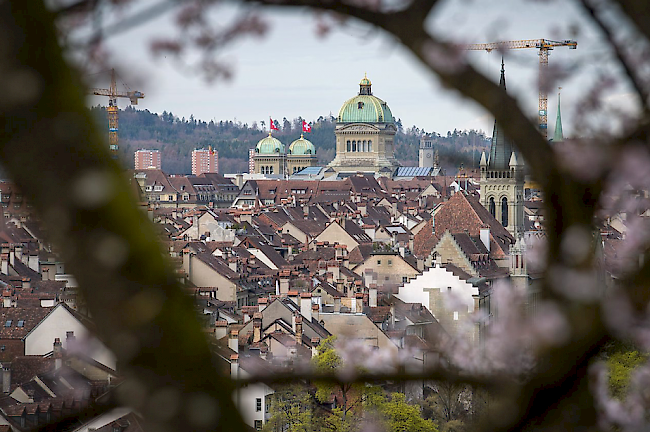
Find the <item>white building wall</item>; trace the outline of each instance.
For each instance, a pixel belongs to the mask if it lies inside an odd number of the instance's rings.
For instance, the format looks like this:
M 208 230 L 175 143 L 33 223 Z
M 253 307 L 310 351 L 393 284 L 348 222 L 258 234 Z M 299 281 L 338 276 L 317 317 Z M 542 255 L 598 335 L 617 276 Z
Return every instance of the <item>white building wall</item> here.
M 442 296 L 454 295 L 454 304 L 459 302 L 468 307 L 467 312 L 474 312 L 474 296 L 478 296 L 478 289 L 471 284 L 459 278 L 449 271 L 442 267 L 436 265 L 410 281 L 400 288 L 396 297 L 407 303 L 419 303 L 430 309 L 430 290 L 435 289 L 439 289 Z M 431 311 L 435 317 L 436 311 Z
M 66 332 L 73 331 L 78 344 L 83 347 L 83 354 L 112 369 L 116 369 L 116 359 L 112 352 L 100 341 L 90 333 L 88 329 L 62 305 L 59 305 L 38 325 L 25 337 L 25 355 L 43 355 L 52 351 L 55 338 L 60 338 L 63 348 L 67 350 Z

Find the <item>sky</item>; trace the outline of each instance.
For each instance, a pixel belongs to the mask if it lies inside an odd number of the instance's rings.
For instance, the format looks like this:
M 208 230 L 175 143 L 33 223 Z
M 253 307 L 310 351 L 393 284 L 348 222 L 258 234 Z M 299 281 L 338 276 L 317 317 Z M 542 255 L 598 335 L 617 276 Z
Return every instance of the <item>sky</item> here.
M 270 30 L 262 39 L 244 38 L 223 50 L 218 57 L 234 69 L 232 80 L 208 83 L 197 72 L 182 66 L 172 58 L 155 58 L 150 49 L 150 41 L 176 32 L 173 11 L 110 37 L 107 41 L 107 48 L 123 82 L 147 95 L 137 107 L 158 113 L 170 111 L 179 117 L 193 116 L 201 120 L 234 120 L 249 124 L 263 120 L 301 117 L 311 120 L 330 113 L 336 115 L 343 102 L 357 94 L 359 82 L 365 73 L 373 84 L 373 94 L 386 101 L 395 117 L 401 119 L 404 127 L 416 126 L 426 131 L 444 134 L 449 130 L 481 129 L 491 136 L 494 119 L 474 103 L 441 86 L 435 77 L 395 41 L 378 30 L 356 21 L 335 27 L 326 37 L 317 36 L 315 14 L 305 9 L 263 8 L 262 15 L 269 24 Z M 604 49 L 599 32 L 586 20 L 582 11 L 574 2 L 545 0 L 442 0 L 427 21 L 428 28 L 439 37 L 464 43 L 475 43 L 525 39 L 578 40 L 578 49 L 558 48 L 551 52 L 549 64 L 567 71 L 567 75 L 556 84 L 561 87 L 564 136 L 583 135 L 576 119 L 582 100 L 602 73 L 620 74 L 620 70 L 612 66 L 611 53 Z M 508 92 L 517 98 L 522 109 L 533 118 L 537 115 L 538 50 L 534 49 L 511 50 L 506 56 L 505 64 Z M 496 52 L 469 51 L 466 55 L 472 64 L 494 81 L 499 81 L 501 54 Z M 636 106 L 629 85 L 620 85 L 607 90 L 605 104 L 629 110 Z M 238 6 L 227 5 L 214 11 L 210 17 L 217 23 L 231 19 Z M 555 125 L 557 91 L 549 93 L 549 136 Z M 108 87 L 108 78 L 93 74 L 95 86 Z M 105 98 L 88 97 L 88 105 L 106 104 Z M 120 108 L 127 107 L 128 101 L 120 100 Z

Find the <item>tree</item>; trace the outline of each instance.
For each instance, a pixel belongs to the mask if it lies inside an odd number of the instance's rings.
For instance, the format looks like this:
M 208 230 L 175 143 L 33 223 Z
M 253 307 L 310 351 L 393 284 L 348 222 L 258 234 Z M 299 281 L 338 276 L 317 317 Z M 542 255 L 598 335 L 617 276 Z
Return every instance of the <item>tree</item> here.
M 3 29 L 0 57 L 5 92 L 2 100 L 0 156 L 12 177 L 41 214 L 51 236 L 82 287 L 93 287 L 84 293 L 98 327 L 130 378 L 123 384 L 122 403 L 145 409 L 144 403 L 165 391 L 183 402 L 182 409 L 171 410 L 164 424 L 153 414 L 147 417 L 155 426 L 172 430 L 215 430 L 239 430 L 243 427 L 229 396 L 230 383 L 213 371 L 209 351 L 190 303 L 183 296 L 154 241 L 154 233 L 127 195 L 128 185 L 102 145 L 101 137 L 84 107 L 81 79 L 65 60 L 59 42 L 63 36 L 55 31 L 54 20 L 106 6 L 93 1 L 70 2 L 51 14 L 41 2 L 0 2 L 0 23 Z M 443 43 L 424 26 L 437 0 L 415 0 L 382 10 L 383 2 L 299 0 L 249 0 L 248 4 L 267 3 L 276 7 L 306 6 L 359 19 L 391 34 L 446 86 L 474 100 L 492 113 L 521 152 L 547 197 L 546 228 L 548 235 L 541 299 L 556 309 L 569 329 L 559 338 L 537 350 L 540 366 L 526 382 L 493 377 L 448 375 L 445 379 L 470 381 L 499 388 L 507 401 L 480 428 L 500 432 L 511 428 L 545 430 L 594 430 L 598 423 L 596 404 L 589 385 L 589 364 L 607 341 L 624 333 L 640 336 L 634 325 L 609 322 L 602 317 L 611 313 L 594 292 L 603 285 L 593 274 L 597 261 L 592 232 L 604 191 L 621 179 L 635 184 L 642 183 L 626 165 L 628 159 L 643 161 L 649 147 L 650 122 L 649 91 L 645 78 L 645 56 L 634 55 L 639 46 L 648 45 L 650 29 L 645 2 L 630 0 L 611 1 L 618 8 L 600 9 L 590 0 L 579 2 L 604 36 L 639 99 L 640 115 L 609 140 L 608 145 L 584 147 L 579 159 L 587 164 L 588 170 L 567 169 L 527 116 L 519 108 L 516 101 L 466 63 L 456 48 Z M 634 266 L 619 282 L 625 289 L 616 291 L 606 306 L 623 302 L 620 310 L 644 322 L 649 298 L 650 260 L 645 260 L 638 268 Z M 649 243 L 645 226 L 628 234 L 639 243 L 634 252 L 647 250 Z M 225 74 L 218 64 L 205 62 L 204 67 L 214 73 Z M 259 26 L 237 23 L 233 24 L 249 32 L 259 32 Z M 210 51 L 217 45 L 200 38 L 194 38 Z M 101 194 L 90 196 L 83 185 L 90 185 Z M 112 252 L 97 255 L 97 249 Z
M 437 432 L 438 430 L 433 422 L 422 417 L 418 406 L 406 403 L 405 395 L 400 393 L 392 393 L 390 397 L 380 403 L 377 407 L 378 412 L 382 414 L 384 421 L 386 432 Z
M 301 384 L 292 384 L 288 385 L 281 385 L 276 388 L 271 405 L 270 412 L 271 417 L 264 427 L 264 431 L 271 432 L 275 431 L 296 432 L 306 432 L 315 430 L 315 424 L 317 420 L 314 414 L 314 404 L 313 399 L 310 394 L 305 391 L 305 387 Z
M 609 388 L 612 395 L 615 399 L 624 400 L 629 391 L 630 382 L 632 375 L 636 369 L 648 360 L 648 355 L 632 349 L 626 350 L 619 350 L 611 354 L 607 359 L 607 363 L 609 375 Z

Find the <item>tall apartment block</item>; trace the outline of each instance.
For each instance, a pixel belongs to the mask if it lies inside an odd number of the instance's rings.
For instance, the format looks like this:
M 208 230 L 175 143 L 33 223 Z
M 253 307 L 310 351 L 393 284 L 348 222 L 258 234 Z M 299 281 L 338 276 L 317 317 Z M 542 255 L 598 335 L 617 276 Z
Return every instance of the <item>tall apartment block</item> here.
M 140 149 L 136 151 L 134 155 L 135 161 L 135 169 L 161 169 L 161 155 L 159 150 Z
M 256 173 L 255 172 L 255 162 L 254 158 L 255 154 L 255 150 L 256 149 L 253 148 L 249 149 L 249 158 L 248 169 L 250 174 Z
M 198 176 L 204 173 L 218 173 L 218 152 L 209 147 L 208 149 L 195 149 L 192 153 L 192 174 Z

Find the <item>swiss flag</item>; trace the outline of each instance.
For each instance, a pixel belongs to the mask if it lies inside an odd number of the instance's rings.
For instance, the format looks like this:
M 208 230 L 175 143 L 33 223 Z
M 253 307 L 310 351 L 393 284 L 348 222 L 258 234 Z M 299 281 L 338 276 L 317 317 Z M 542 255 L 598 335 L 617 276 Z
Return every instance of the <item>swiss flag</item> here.
M 270 129 L 272 130 L 276 130 L 276 131 L 280 129 L 275 125 L 275 123 L 271 117 L 270 119 Z
M 312 132 L 311 131 L 312 128 L 311 125 L 307 123 L 307 122 L 303 120 L 302 125 L 302 131 L 306 133 Z

